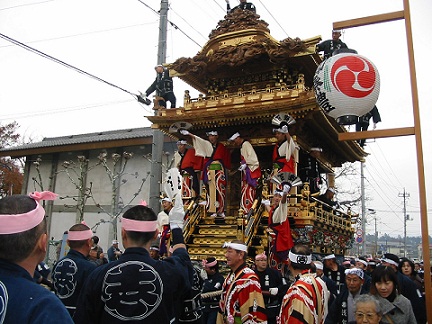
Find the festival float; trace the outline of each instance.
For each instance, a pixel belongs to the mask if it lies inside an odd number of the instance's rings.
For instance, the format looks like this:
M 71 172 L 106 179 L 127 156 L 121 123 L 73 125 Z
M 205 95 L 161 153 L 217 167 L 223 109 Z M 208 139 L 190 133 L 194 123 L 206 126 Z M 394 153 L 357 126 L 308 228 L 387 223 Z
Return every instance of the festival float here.
M 340 167 L 343 163 L 361 161 L 367 155 L 355 141 L 338 142 L 338 134 L 348 131 L 322 108 L 316 95 L 316 85 L 321 82 L 316 74 L 323 59 L 314 49 L 322 38 L 318 36 L 307 39 L 289 38 L 278 41 L 271 36 L 266 22 L 260 19 L 259 15 L 247 10 L 237 10 L 226 15 L 210 33 L 208 41 L 195 57 L 178 59 L 173 63 L 165 64 L 171 75 L 181 79 L 201 94 L 196 98 L 192 98 L 189 91 L 185 91 L 183 106 L 175 109 L 167 109 L 158 105 L 158 97 L 154 101 L 155 116 L 148 116 L 153 126 L 176 140 L 185 139 L 191 144 L 190 138 L 184 137 L 177 131 L 184 126 L 196 135 L 206 139 L 206 130 L 217 128 L 219 139 L 231 152 L 233 169 L 228 172 L 226 200 L 226 217 L 211 217 L 200 202 L 206 199 L 204 185 L 199 199 L 195 200 L 183 196 L 187 217 L 184 229 L 185 240 L 192 260 L 199 260 L 212 256 L 225 261 L 223 243 L 237 238 L 247 243 L 250 257 L 268 250 L 270 233 L 268 226 L 268 214 L 260 201 L 272 198 L 272 154 L 276 139 L 273 132 L 275 118 L 288 116 L 295 121 L 289 125 L 289 131 L 296 143 L 297 171 L 305 166 L 305 158 L 314 146 L 323 149 L 317 161 L 327 183 L 324 187 L 335 187 L 333 168 Z M 300 186 L 293 187 L 289 194 L 288 217 L 294 242 L 309 244 L 315 254 L 342 254 L 353 245 L 357 215 L 351 214 L 349 210 L 338 210 L 326 211 L 316 199 L 317 193 L 311 194 L 309 183 L 305 182 Z M 251 209 L 247 213 L 240 208 L 240 172 L 236 172 L 239 164 L 239 149 L 227 139 L 237 131 L 251 143 L 257 154 L 262 174 L 259 188 Z

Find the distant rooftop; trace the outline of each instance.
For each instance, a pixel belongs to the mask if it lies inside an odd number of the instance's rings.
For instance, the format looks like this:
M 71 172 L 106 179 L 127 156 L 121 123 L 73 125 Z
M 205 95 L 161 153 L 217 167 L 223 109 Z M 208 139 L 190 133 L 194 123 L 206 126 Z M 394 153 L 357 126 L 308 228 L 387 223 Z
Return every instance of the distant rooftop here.
M 85 149 L 88 144 L 92 144 L 92 148 L 112 147 L 123 144 L 124 146 L 131 145 L 148 144 L 147 142 L 152 140 L 153 130 L 149 127 L 145 127 L 143 128 L 138 128 L 118 130 L 107 131 L 83 134 L 46 138 L 39 142 L 25 144 L 13 147 L 1 148 L 0 151 L 0 156 L 6 156 L 17 157 L 31 154 L 55 152 L 70 150 L 76 150 Z

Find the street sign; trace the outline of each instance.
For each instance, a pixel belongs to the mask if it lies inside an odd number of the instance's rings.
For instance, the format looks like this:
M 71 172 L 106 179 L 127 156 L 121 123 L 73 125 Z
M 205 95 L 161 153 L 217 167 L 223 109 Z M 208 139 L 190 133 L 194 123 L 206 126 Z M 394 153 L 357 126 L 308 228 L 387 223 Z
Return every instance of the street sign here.
M 360 228 L 356 230 L 356 235 L 361 237 L 363 233 L 362 228 L 361 230 Z
M 360 244 L 364 241 L 363 240 L 362 236 L 357 236 L 356 241 L 359 245 Z

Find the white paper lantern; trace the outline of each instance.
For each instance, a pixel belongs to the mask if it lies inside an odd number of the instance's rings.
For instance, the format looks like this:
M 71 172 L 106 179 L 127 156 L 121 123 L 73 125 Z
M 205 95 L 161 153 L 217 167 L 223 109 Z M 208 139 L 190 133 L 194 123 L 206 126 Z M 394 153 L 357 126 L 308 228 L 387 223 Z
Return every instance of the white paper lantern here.
M 314 89 L 317 102 L 320 107 L 330 116 L 336 119 L 337 123 L 347 125 L 354 124 L 358 121 L 358 117 L 368 113 L 374 106 L 378 99 L 380 87 L 379 73 L 375 66 L 370 60 L 363 56 L 352 53 L 342 53 L 333 56 L 322 62 L 317 69 L 314 78 Z

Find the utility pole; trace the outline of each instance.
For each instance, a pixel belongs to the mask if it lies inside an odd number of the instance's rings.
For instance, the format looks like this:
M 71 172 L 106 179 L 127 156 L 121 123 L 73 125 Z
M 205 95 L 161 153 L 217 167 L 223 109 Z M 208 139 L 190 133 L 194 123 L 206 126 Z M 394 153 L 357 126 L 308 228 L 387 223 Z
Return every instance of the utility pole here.
M 149 205 L 157 214 L 160 207 L 159 200 L 162 177 L 162 156 L 164 140 L 164 135 L 160 130 L 154 129 L 153 132 L 153 137 L 151 162 L 150 186 Z M 158 49 L 157 60 L 157 64 L 165 63 L 166 57 L 167 29 L 167 24 L 168 0 L 161 0 L 160 16 Z
M 377 256 L 378 248 L 378 238 L 377 223 L 377 219 L 375 214 L 374 218 L 375 224 L 375 257 Z
M 364 161 L 361 161 L 361 194 L 362 214 L 362 233 L 363 231 L 362 254 L 365 255 L 366 253 L 366 213 L 365 198 L 364 179 Z
M 404 257 L 406 257 L 406 249 L 407 245 L 406 238 L 407 240 L 406 229 L 407 217 L 407 215 L 409 219 L 409 215 L 406 214 L 406 201 L 410 196 L 410 194 L 405 191 L 405 187 L 403 190 L 403 193 L 399 193 L 398 197 L 403 197 L 403 205 L 404 223 Z
M 376 211 L 373 209 L 368 208 L 368 212 L 370 215 L 374 215 L 375 234 L 375 239 L 374 256 L 378 255 L 377 254 L 378 248 L 378 239 L 377 222 Z

